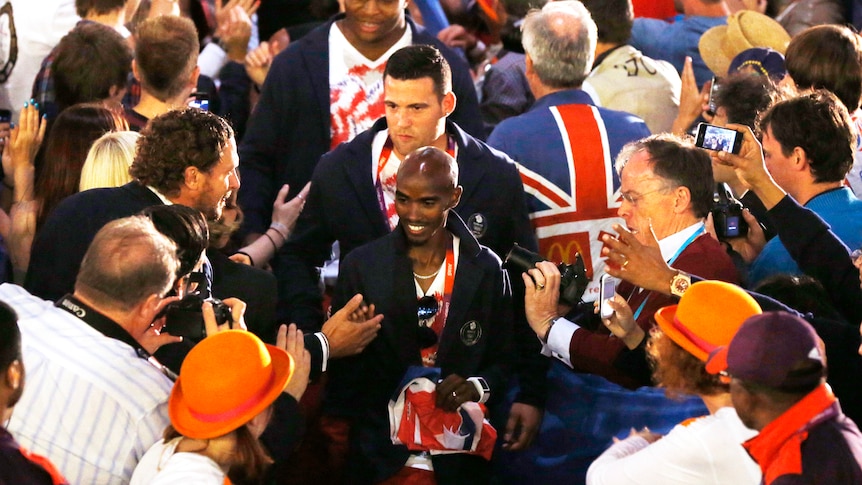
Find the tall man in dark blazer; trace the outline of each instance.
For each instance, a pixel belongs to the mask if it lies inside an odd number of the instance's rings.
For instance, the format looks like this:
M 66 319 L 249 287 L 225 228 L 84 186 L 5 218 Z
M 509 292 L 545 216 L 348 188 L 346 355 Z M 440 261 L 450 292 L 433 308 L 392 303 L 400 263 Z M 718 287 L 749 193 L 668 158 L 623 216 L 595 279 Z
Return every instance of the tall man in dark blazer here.
M 263 232 L 269 223 L 273 201 L 283 184 L 289 184 L 291 197 L 295 196 L 310 179 L 321 156 L 367 129 L 383 111 L 380 94 L 382 88 L 380 74 L 389 56 L 400 47 L 407 45 L 429 45 L 438 48 L 452 66 L 454 91 L 460 100 L 453 117 L 468 133 L 481 137 L 483 129 L 478 109 L 478 102 L 468 65 L 462 58 L 406 15 L 407 0 L 346 0 L 343 11 L 292 44 L 274 59 L 257 104 L 249 120 L 240 150 L 244 183 L 237 199 L 245 214 L 242 230 L 252 237 Z
M 448 118 L 455 109 L 458 99 L 452 89 L 452 72 L 441 52 L 431 46 L 415 45 L 400 49 L 389 58 L 384 72 L 384 100 L 387 115 L 375 123 L 372 128 L 324 156 L 316 167 L 306 205 L 290 239 L 280 252 L 276 272 L 279 282 L 279 315 L 285 321 L 296 322 L 305 332 L 316 331 L 322 321 L 322 307 L 317 268 L 328 259 L 332 242 L 339 241 L 342 258 L 359 246 L 389 234 L 397 225 L 395 186 L 397 169 L 403 158 L 418 147 L 431 146 L 447 151 L 457 160 L 463 192 L 459 204 L 454 208 L 477 240 L 502 258 L 515 243 L 534 251 L 537 244 L 528 216 L 523 186 L 515 164 L 509 157 L 467 134 Z M 527 326 L 522 311 L 515 332 L 522 332 L 518 348 L 523 361 L 517 366 L 521 387 L 511 414 L 512 445 L 515 449 L 527 446 L 539 424 L 545 396 L 544 377 L 548 364 L 539 359 L 540 345 Z M 515 428 L 524 430 L 519 436 Z
M 354 251 L 344 258 L 333 303 L 336 309 L 358 291 L 384 315 L 380 334 L 360 355 L 332 362 L 326 411 L 351 421 L 348 469 L 356 483 L 381 481 L 399 473 L 400 478 L 427 472 L 429 462 L 438 483 L 487 481 L 489 475 L 486 459 L 470 454 L 428 455 L 391 442 L 388 402 L 411 366 L 440 367 L 442 380 L 436 385 L 436 409 L 453 413 L 466 401 L 498 404 L 506 390 L 512 326 L 509 282 L 497 256 L 487 247 L 481 246 L 458 215 L 452 209 L 458 205 L 463 189 L 457 184 L 459 167 L 454 158 L 437 148 L 424 146 L 409 154 L 398 169 L 395 206 L 400 221 L 391 233 Z

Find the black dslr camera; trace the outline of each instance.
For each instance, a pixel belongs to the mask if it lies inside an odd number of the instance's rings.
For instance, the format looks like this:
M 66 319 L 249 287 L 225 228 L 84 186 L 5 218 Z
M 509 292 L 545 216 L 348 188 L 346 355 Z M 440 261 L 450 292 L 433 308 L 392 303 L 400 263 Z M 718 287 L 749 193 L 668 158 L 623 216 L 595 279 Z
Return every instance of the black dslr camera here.
M 742 215 L 743 206 L 738 200 L 734 198 L 728 187 L 723 183 L 717 183 L 716 188 L 714 202 L 711 212 L 713 217 L 713 222 L 716 233 L 719 240 L 724 241 L 730 238 L 745 237 L 748 232 L 748 226 Z
M 174 336 L 181 336 L 196 342 L 202 340 L 206 335 L 205 327 L 202 312 L 202 304 L 208 300 L 212 305 L 217 325 L 233 323 L 230 307 L 218 299 L 211 296 L 206 286 L 206 280 L 200 281 L 200 278 L 192 278 L 191 282 L 197 281 L 198 285 L 195 290 L 187 293 L 185 297 L 180 300 L 169 303 L 162 312 L 166 319 L 162 330 Z
M 559 302 L 572 307 L 578 304 L 589 282 L 586 273 L 584 262 L 580 254 L 576 253 L 575 263 L 570 264 L 560 263 L 557 267 L 561 274 Z M 520 273 L 525 272 L 535 267 L 536 263 L 545 260 L 541 256 L 521 247 L 516 245 L 507 253 L 503 267 Z

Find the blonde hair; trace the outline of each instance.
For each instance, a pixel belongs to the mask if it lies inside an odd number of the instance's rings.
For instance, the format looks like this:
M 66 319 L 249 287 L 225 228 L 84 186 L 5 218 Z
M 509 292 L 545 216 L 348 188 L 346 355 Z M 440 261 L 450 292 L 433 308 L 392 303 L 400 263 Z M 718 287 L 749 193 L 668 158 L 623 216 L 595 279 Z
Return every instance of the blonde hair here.
M 133 180 L 128 170 L 135 156 L 135 147 L 139 134 L 131 131 L 120 131 L 107 133 L 95 141 L 89 151 L 82 169 L 79 187 L 79 191 L 104 187 L 118 187 Z

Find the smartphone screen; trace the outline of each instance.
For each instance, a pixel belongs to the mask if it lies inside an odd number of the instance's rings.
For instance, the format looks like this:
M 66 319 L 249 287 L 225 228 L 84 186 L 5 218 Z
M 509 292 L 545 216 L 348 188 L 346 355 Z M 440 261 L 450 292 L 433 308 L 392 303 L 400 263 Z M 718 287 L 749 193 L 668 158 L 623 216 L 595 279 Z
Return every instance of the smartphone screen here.
M 695 145 L 702 148 L 717 151 L 723 151 L 731 153 L 738 154 L 742 144 L 743 134 L 732 129 L 722 127 L 705 123 L 700 123 L 698 128 Z
M 600 293 L 599 297 L 600 305 L 600 314 L 602 318 L 609 318 L 613 315 L 614 311 L 607 303 L 607 300 L 613 298 L 615 291 L 616 283 L 609 275 L 605 274 L 600 280 Z
M 195 99 L 189 103 L 189 106 L 201 109 L 201 110 L 208 111 L 209 107 L 208 93 L 198 92 L 194 93 Z

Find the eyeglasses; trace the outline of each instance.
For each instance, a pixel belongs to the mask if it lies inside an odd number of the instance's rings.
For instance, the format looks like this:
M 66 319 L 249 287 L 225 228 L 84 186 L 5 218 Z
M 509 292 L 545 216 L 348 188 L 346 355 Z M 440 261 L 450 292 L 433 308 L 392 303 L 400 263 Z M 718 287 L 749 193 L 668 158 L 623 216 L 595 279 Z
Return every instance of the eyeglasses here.
M 425 295 L 417 301 L 418 333 L 418 339 L 421 349 L 425 349 L 436 344 L 438 340 L 437 334 L 430 326 L 433 322 L 426 323 L 437 315 L 439 308 L 439 304 L 436 298 L 430 295 Z
M 622 199 L 631 204 L 636 206 L 641 199 L 650 194 L 670 189 L 673 187 L 666 186 L 661 188 L 640 194 L 631 191 L 621 192 Z

